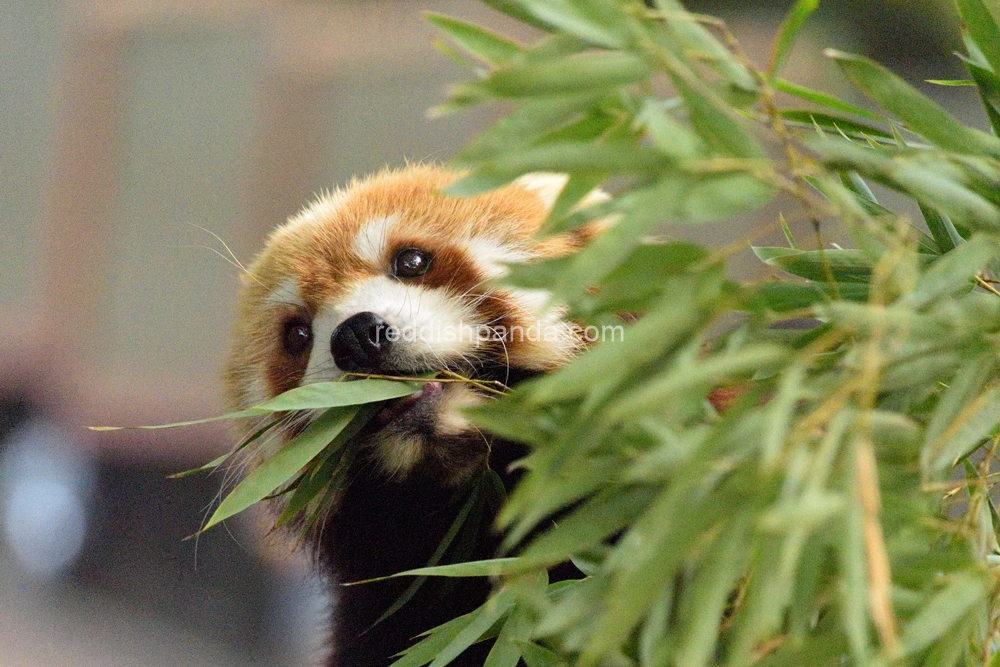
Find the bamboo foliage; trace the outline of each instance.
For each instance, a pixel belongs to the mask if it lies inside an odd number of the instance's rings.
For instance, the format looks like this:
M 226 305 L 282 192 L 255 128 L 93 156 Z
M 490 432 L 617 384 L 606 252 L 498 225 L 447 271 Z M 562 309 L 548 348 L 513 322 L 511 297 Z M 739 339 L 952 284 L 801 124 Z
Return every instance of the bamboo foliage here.
M 767 68 L 751 64 L 720 20 L 688 13 L 678 1 L 657 0 L 652 8 L 637 0 L 484 0 L 488 5 L 541 29 L 541 37 L 526 46 L 457 19 L 429 16 L 475 73 L 435 111 L 446 114 L 482 103 L 504 102 L 510 112 L 468 145 L 455 162 L 469 174 L 450 188 L 455 195 L 485 191 L 532 171 L 559 171 L 570 175 L 543 233 L 563 231 L 598 217 L 615 216 L 617 224 L 576 256 L 515 269 L 504 280 L 519 287 L 549 287 L 581 323 L 602 326 L 624 311 L 644 314 L 625 328 L 624 340 L 597 344 L 559 372 L 524 385 L 474 415 L 484 429 L 530 444 L 524 481 L 507 500 L 499 518 L 510 557 L 417 570 L 421 576 L 493 576 L 495 593 L 482 608 L 431 631 L 395 663 L 397 667 L 442 666 L 475 641 L 497 638 L 486 667 L 622 666 L 785 665 L 993 665 L 998 630 L 996 514 L 991 499 L 1000 415 L 1000 293 L 995 286 L 1000 245 L 1000 31 L 997 7 L 986 0 L 958 0 L 968 52 L 963 57 L 995 133 L 969 128 L 900 77 L 864 57 L 828 50 L 849 82 L 873 103 L 869 110 L 780 78 L 780 70 L 817 0 L 796 1 L 776 38 Z M 785 278 L 742 284 L 726 278 L 723 250 L 650 239 L 663 222 L 697 224 L 753 211 L 780 194 L 791 196 L 787 214 L 848 236 L 855 247 L 814 246 L 753 249 Z M 879 205 L 872 183 L 914 199 L 924 219 L 916 221 Z M 546 567 L 571 559 L 586 576 L 576 581 L 548 583 Z M 612 178 L 619 184 L 612 200 L 581 209 L 577 205 L 587 192 Z M 807 330 L 772 326 L 790 317 L 815 319 Z M 725 407 L 706 398 L 719 387 L 729 390 Z M 795 107 L 780 106 L 778 92 L 798 100 Z

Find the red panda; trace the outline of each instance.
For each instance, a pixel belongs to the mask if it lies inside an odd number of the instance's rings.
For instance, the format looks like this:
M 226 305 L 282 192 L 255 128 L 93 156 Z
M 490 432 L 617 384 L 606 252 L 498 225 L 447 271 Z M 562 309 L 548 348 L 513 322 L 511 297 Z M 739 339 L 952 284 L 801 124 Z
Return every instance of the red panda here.
M 579 249 L 601 228 L 599 223 L 540 240 L 535 237 L 566 179 L 552 173 L 526 176 L 499 190 L 466 198 L 447 196 L 440 191 L 460 175 L 434 166 L 412 166 L 383 172 L 321 197 L 274 232 L 244 276 L 226 369 L 226 383 L 233 409 L 243 409 L 306 383 L 336 380 L 348 372 L 413 376 L 448 370 L 471 378 L 500 381 L 511 387 L 525 378 L 552 371 L 571 359 L 584 345 L 582 333 L 561 308 L 549 305 L 547 293 L 497 287 L 492 281 L 504 273 L 506 264 L 563 256 Z M 427 382 L 416 398 L 400 399 L 385 406 L 359 435 L 360 451 L 337 501 L 309 535 L 320 568 L 334 584 L 374 578 L 425 565 L 460 510 L 457 489 L 487 465 L 512 484 L 508 465 L 525 453 L 480 431 L 465 418 L 461 409 L 489 399 L 470 384 Z M 400 597 L 408 582 L 398 579 L 336 589 L 330 667 L 386 666 L 421 633 L 482 604 L 489 592 L 483 580 L 428 580 L 405 606 L 379 624 L 375 622 Z M 473 559 L 494 557 L 499 541 L 489 528 L 479 539 Z M 452 665 L 481 665 L 484 657 L 471 649 Z M 277 447 L 292 434 L 275 435 L 267 446 Z

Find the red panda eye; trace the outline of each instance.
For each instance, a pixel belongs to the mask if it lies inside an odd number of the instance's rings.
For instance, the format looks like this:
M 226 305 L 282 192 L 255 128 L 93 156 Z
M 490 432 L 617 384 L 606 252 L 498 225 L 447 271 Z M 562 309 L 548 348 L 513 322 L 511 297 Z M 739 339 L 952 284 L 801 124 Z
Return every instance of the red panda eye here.
M 418 248 L 408 247 L 397 251 L 393 258 L 392 265 L 392 275 L 399 278 L 411 278 L 423 275 L 429 270 L 431 263 L 433 259 L 433 255 L 429 252 Z
M 283 329 L 282 340 L 282 344 L 285 352 L 292 356 L 299 356 L 308 350 L 312 341 L 312 330 L 309 322 L 298 318 L 293 318 L 286 322 Z

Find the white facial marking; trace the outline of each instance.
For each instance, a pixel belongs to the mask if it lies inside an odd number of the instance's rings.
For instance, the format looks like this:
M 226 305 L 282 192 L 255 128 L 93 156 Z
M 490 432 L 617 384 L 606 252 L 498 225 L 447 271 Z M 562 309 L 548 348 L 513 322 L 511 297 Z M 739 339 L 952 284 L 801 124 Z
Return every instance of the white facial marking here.
M 345 318 L 361 312 L 372 312 L 386 320 L 397 332 L 398 340 L 392 344 L 400 370 L 419 370 L 440 365 L 442 360 L 449 361 L 475 352 L 477 331 L 474 311 L 457 298 L 441 290 L 406 284 L 385 276 L 379 276 L 362 281 L 335 307 Z M 319 334 L 314 324 L 314 335 Z
M 302 385 L 320 382 L 334 381 L 343 376 L 343 372 L 337 367 L 332 355 L 331 346 L 331 340 L 333 332 L 340 323 L 346 318 L 339 310 L 332 308 L 322 308 L 312 320 L 312 327 L 313 341 L 306 370 L 301 383 Z
M 353 241 L 352 248 L 355 255 L 365 262 L 379 267 L 384 261 L 384 255 L 386 247 L 386 241 L 389 234 L 399 220 L 396 216 L 386 216 L 371 220 L 363 224 Z
M 286 305 L 292 305 L 304 308 L 307 307 L 301 295 L 297 281 L 293 278 L 288 278 L 284 279 L 273 288 L 264 298 L 264 302 L 267 306 Z
M 514 364 L 537 368 L 542 368 L 567 361 L 579 351 L 581 345 L 575 326 L 564 319 L 567 314 L 566 308 L 550 303 L 551 296 L 546 290 L 510 290 L 509 295 L 513 302 L 529 314 L 530 323 L 529 335 L 523 335 L 520 339 L 524 344 L 517 347 L 517 358 L 510 361 Z
M 244 409 L 256 405 L 263 402 L 271 397 L 268 388 L 264 379 L 258 376 L 254 376 L 248 381 L 246 392 L 239 408 Z
M 547 310 L 551 298 L 551 294 L 545 290 L 512 289 L 509 293 L 517 305 L 536 316 Z
M 464 242 L 466 248 L 470 256 L 478 268 L 490 279 L 501 277 L 507 273 L 506 264 L 517 263 L 523 263 L 531 257 L 530 252 L 508 245 L 504 244 L 493 238 L 480 236 L 471 238 Z

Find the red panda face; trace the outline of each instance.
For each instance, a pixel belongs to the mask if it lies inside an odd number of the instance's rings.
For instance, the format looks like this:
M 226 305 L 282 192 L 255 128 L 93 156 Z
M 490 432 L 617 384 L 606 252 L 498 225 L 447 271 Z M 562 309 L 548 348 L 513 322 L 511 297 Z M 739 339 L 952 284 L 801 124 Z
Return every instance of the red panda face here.
M 321 198 L 276 230 L 245 276 L 227 368 L 227 384 L 234 407 L 244 408 L 306 383 L 338 380 L 347 372 L 411 376 L 448 370 L 469 377 L 510 382 L 512 378 L 549 371 L 573 357 L 582 344 L 577 326 L 566 320 L 564 311 L 548 304 L 548 294 L 495 287 L 491 282 L 505 272 L 504 265 L 570 253 L 589 240 L 593 227 L 538 242 L 534 237 L 565 180 L 557 175 L 533 175 L 495 192 L 459 199 L 439 193 L 458 175 L 438 168 L 419 166 L 377 175 Z M 485 399 L 465 384 L 429 382 L 417 398 L 395 402 L 380 412 L 365 439 L 387 474 L 405 476 L 417 466 L 432 460 L 454 480 L 484 464 L 489 445 L 461 414 L 461 408 Z

